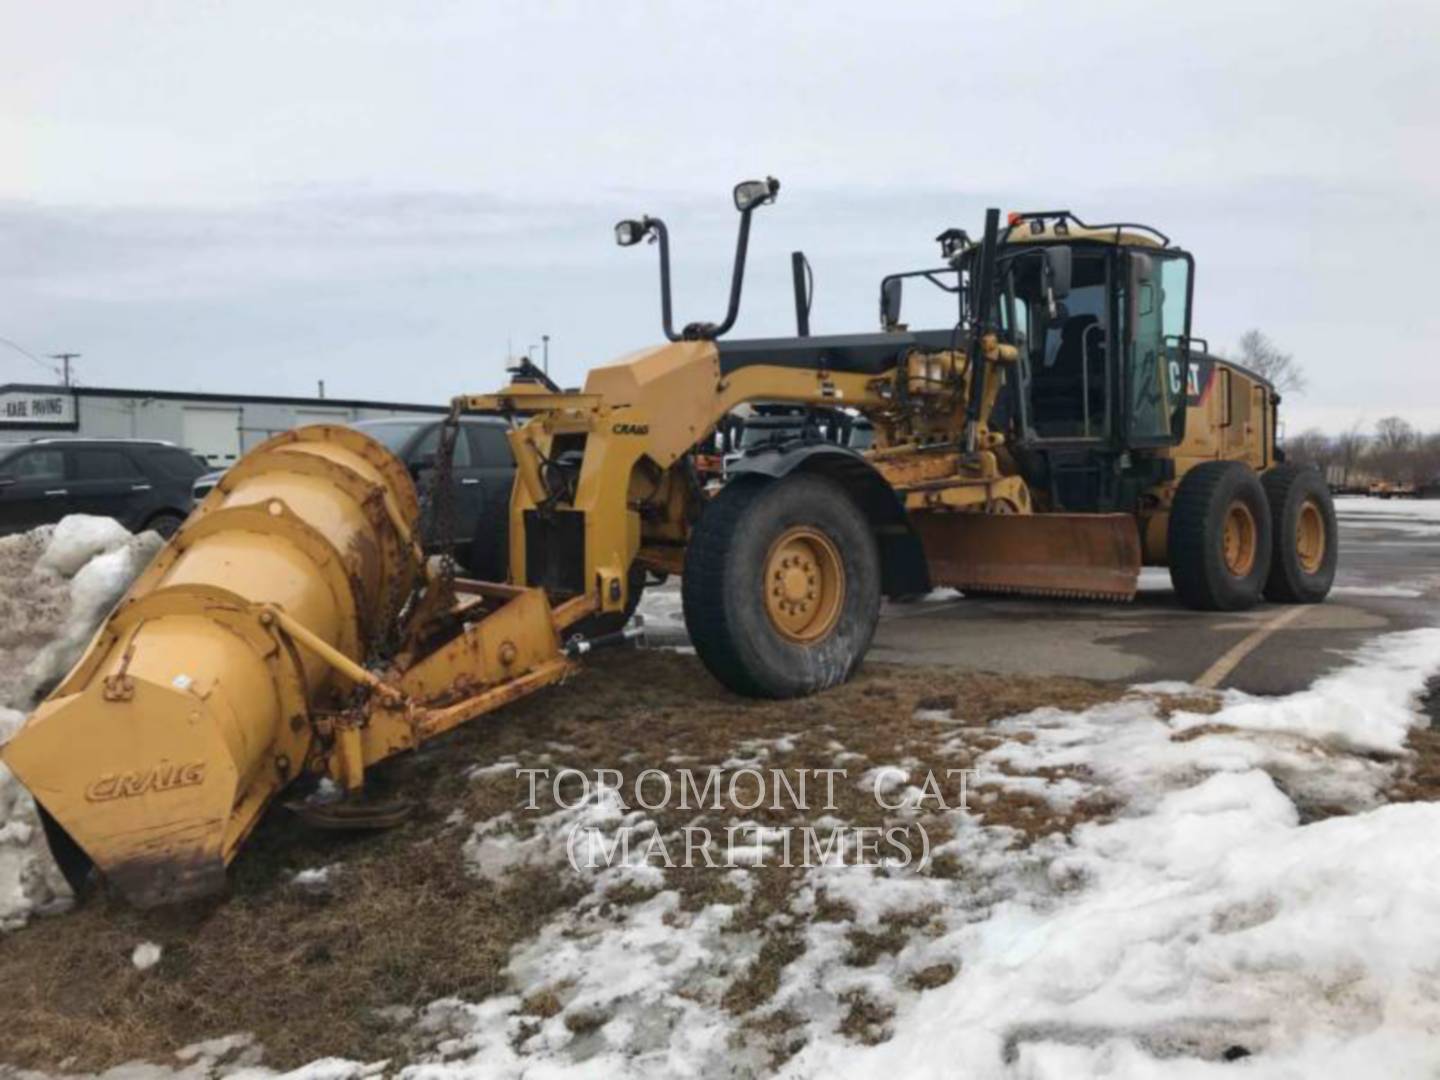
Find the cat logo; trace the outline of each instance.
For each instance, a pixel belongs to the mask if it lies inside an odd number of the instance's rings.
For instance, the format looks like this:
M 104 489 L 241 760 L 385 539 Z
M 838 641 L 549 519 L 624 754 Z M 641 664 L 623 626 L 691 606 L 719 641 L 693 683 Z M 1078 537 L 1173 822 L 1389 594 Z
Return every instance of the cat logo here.
M 200 761 L 178 765 L 163 761 L 152 768 L 117 774 L 113 773 L 104 774 L 86 787 L 85 798 L 93 803 L 138 796 L 153 792 L 158 793 L 201 784 L 205 778 L 206 762 Z
M 613 425 L 612 432 L 617 435 L 648 435 L 649 429 L 648 424 L 617 423 Z

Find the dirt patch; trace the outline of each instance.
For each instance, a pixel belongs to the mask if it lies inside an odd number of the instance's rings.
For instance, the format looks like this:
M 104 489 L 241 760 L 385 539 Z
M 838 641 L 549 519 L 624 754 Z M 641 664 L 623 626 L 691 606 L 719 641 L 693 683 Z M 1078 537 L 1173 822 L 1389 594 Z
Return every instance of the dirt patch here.
M 1419 700 L 1420 711 L 1430 719 L 1429 726 L 1412 728 L 1407 739 L 1407 748 L 1414 756 L 1401 764 L 1396 781 L 1386 793 L 1386 800 L 1394 802 L 1425 801 L 1440 801 L 1440 677 L 1430 678 Z
M 143 913 L 101 895 L 70 915 L 35 921 L 0 944 L 0 1027 L 7 1035 L 3 1058 L 14 1065 L 96 1070 L 138 1057 L 159 1061 L 187 1043 L 231 1032 L 251 1032 L 266 1049 L 266 1063 L 283 1069 L 323 1056 L 406 1061 L 418 1049 L 390 1006 L 418 1007 L 450 994 L 472 1001 L 511 991 L 504 972 L 511 950 L 579 896 L 577 879 L 558 867 L 517 871 L 497 884 L 466 872 L 460 852 L 471 824 L 507 812 L 523 823 L 528 789 L 507 767 L 467 777 L 472 767 L 508 762 L 534 768 L 620 769 L 629 783 L 643 769 L 703 768 L 740 758 L 791 772 L 846 765 L 853 777 L 876 765 L 914 762 L 916 770 L 962 766 L 999 740 L 984 728 L 996 719 L 1048 704 L 1076 710 L 1117 698 L 1123 689 L 1072 679 L 1019 678 L 871 665 L 847 686 L 803 701 L 755 702 L 722 691 L 694 658 L 655 651 L 608 656 L 575 678 L 375 771 L 375 783 L 416 800 L 417 811 L 402 827 L 378 836 L 314 832 L 280 808 L 269 813 L 231 870 L 232 889 L 226 898 Z M 787 908 L 803 874 L 774 866 L 755 871 L 744 894 L 722 872 L 669 870 L 666 881 L 690 911 L 715 903 L 734 904 L 733 931 L 764 935 L 758 957 L 737 974 L 724 997 L 725 1007 L 746 1017 L 763 1011 L 785 968 L 804 948 L 795 930 L 771 930 L 771 916 Z M 1021 821 L 1034 834 L 1067 826 L 1029 801 L 1009 794 L 973 808 L 987 819 Z M 836 784 L 834 817 L 857 825 L 885 819 L 871 794 L 853 782 Z M 844 1028 L 863 1041 L 882 1037 L 889 1017 L 872 1001 L 847 1002 Z M 701 820 L 722 829 L 727 814 L 676 810 L 651 814 L 662 832 Z M 892 954 L 904 943 L 888 929 L 873 939 L 851 938 L 857 960 Z M 794 1052 L 794 1023 L 754 1016 L 759 1026 L 774 1029 L 773 1053 Z M 163 946 L 161 962 L 145 973 L 134 969 L 130 953 L 143 940 Z M 318 891 L 293 883 L 298 870 L 338 864 Z M 761 824 L 794 824 L 795 809 L 760 807 L 751 816 Z M 645 901 L 649 890 L 621 888 L 605 899 L 618 908 Z M 523 1010 L 543 1019 L 560 1006 L 554 994 L 528 1000 Z M 946 710 L 975 737 L 967 742 L 933 710 Z M 854 913 L 832 903 L 817 916 L 847 922 Z

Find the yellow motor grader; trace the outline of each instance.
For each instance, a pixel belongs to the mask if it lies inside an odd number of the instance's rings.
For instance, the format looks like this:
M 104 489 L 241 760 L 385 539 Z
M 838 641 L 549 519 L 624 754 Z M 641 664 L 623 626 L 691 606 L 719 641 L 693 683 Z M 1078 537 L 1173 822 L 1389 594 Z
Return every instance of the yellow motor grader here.
M 357 798 L 325 810 L 331 824 L 371 824 L 387 815 L 359 798 L 369 766 L 565 677 L 588 651 L 621 641 L 648 574 L 681 574 L 685 621 L 699 658 L 722 684 L 745 695 L 783 697 L 817 692 L 846 680 L 868 651 L 883 597 L 910 597 L 934 588 L 1119 600 L 1133 597 L 1142 564 L 1168 566 L 1178 596 L 1193 607 L 1235 610 L 1259 601 L 1317 602 L 1329 591 L 1337 553 L 1334 511 L 1322 477 L 1284 464 L 1275 444 L 1277 394 L 1262 378 L 1209 356 L 1189 332 L 1194 260 L 1155 229 L 1133 224 L 1088 225 L 1066 211 L 987 216 L 978 242 L 956 228 L 940 234 L 941 265 L 884 278 L 878 333 L 811 335 L 808 262 L 794 255 L 796 337 L 728 340 L 739 309 L 752 213 L 777 198 L 772 179 L 738 184 L 739 235 L 726 315 L 720 323 L 672 324 L 669 231 L 657 217 L 621 221 L 617 242 L 658 244 L 665 343 L 591 371 L 581 391 L 563 392 L 529 364 L 499 393 L 457 397 L 437 461 L 443 473 L 462 413 L 506 416 L 517 469 L 510 509 L 507 581 L 457 579 L 449 559 L 427 559 L 413 477 L 382 446 L 350 428 L 314 425 L 268 440 L 232 468 L 129 590 L 76 666 L 2 752 L 38 801 L 54 853 L 77 886 L 95 870 L 129 900 L 146 905 L 215 892 L 243 840 L 275 797 L 300 778 L 328 777 Z M 718 488 L 698 477 L 694 457 L 733 409 L 760 400 L 868 418 L 875 444 L 863 453 L 813 433 L 738 458 Z M 955 320 L 935 330 L 911 329 L 900 316 L 906 281 L 953 296 Z M 443 538 L 443 495 L 427 515 Z

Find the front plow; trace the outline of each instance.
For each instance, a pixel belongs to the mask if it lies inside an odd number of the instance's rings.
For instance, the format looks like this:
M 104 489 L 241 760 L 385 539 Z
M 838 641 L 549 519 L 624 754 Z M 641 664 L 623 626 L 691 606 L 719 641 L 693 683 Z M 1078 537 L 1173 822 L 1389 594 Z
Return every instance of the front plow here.
M 429 580 L 417 533 L 419 508 L 411 478 L 387 450 L 352 429 L 316 425 L 274 438 L 241 459 L 160 553 L 103 624 L 83 658 L 0 753 L 41 805 L 55 854 L 77 887 L 93 865 L 123 896 L 142 907 L 199 896 L 223 889 L 226 868 L 275 795 L 302 774 L 329 776 L 352 793 L 362 787 L 366 767 L 564 676 L 572 666 L 561 647 L 562 630 L 590 610 L 583 601 L 552 609 L 543 590 Z M 403 615 L 403 644 L 385 667 L 376 651 Z

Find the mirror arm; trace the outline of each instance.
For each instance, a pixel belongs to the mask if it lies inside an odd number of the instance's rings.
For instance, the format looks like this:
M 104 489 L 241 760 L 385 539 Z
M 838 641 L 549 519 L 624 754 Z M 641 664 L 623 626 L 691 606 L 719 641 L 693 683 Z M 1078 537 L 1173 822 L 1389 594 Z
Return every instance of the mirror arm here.
M 720 337 L 732 328 L 738 316 L 747 254 L 751 215 L 754 207 L 741 211 L 741 218 L 739 227 L 729 300 L 725 319 L 721 324 L 710 329 L 707 335 L 711 339 Z
M 663 332 L 670 341 L 680 341 L 683 337 L 674 331 L 673 322 L 670 255 L 668 230 L 662 219 L 645 216 L 642 220 L 642 224 L 655 238 L 659 246 L 660 279 Z

